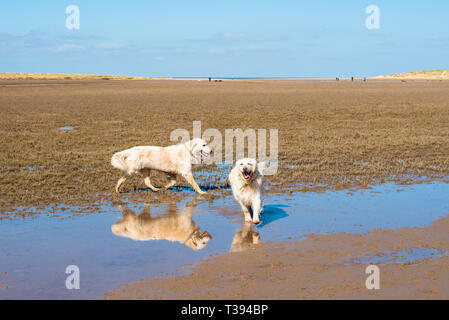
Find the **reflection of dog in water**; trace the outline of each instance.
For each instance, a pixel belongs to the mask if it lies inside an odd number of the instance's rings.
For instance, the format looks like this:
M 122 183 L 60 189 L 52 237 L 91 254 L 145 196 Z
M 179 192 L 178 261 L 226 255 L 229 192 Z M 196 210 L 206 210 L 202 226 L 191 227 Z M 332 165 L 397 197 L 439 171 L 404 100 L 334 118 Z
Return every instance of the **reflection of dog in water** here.
M 140 241 L 155 240 L 166 240 L 180 242 L 195 250 L 203 249 L 212 237 L 207 231 L 200 232 L 200 227 L 196 225 L 192 218 L 195 203 L 191 206 L 187 206 L 182 214 L 176 214 L 176 203 L 171 203 L 169 213 L 155 217 L 151 217 L 150 212 L 149 204 L 146 204 L 142 212 L 139 216 L 125 205 L 119 205 L 123 215 L 123 220 L 116 223 L 111 227 L 112 232 L 116 235 Z
M 232 242 L 230 251 L 235 252 L 244 251 L 250 248 L 255 244 L 262 242 L 260 236 L 258 232 L 254 231 L 252 225 L 249 223 L 244 223 L 242 229 L 236 233 L 234 237 Z

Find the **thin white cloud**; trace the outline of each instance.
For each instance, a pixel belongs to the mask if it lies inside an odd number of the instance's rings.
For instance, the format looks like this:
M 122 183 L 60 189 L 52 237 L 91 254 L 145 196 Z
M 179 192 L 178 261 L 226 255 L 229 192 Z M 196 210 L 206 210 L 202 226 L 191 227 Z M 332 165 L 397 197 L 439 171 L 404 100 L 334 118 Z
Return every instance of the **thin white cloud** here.
M 98 43 L 94 45 L 94 48 L 99 49 L 119 49 L 124 47 L 124 45 L 120 43 L 114 42 L 101 42 L 103 43 Z
M 276 41 L 283 40 L 283 37 L 268 35 L 249 35 L 241 33 L 225 33 L 223 34 L 218 36 L 218 39 L 222 38 L 221 39 L 233 41 L 242 41 L 257 42 Z
M 147 48 L 140 50 L 140 53 L 145 54 L 153 54 L 162 53 L 166 54 L 177 53 L 194 53 L 198 51 L 199 50 L 191 48 L 175 47 L 169 47 L 165 47 Z
M 216 42 L 220 43 L 237 42 L 268 42 L 285 40 L 285 37 L 281 36 L 269 35 L 251 35 L 243 33 L 235 33 L 230 32 L 224 33 L 217 34 L 202 38 L 191 39 L 191 41 L 198 42 Z
M 85 46 L 76 44 L 65 44 L 61 45 L 56 48 L 56 52 L 60 52 L 77 51 L 81 51 L 85 49 Z

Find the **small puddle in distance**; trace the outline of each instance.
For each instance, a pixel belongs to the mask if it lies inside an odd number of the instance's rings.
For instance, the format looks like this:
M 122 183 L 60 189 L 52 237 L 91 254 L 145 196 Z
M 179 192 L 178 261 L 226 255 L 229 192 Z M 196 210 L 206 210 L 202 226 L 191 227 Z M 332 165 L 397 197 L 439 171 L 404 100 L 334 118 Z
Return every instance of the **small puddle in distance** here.
M 72 126 L 63 126 L 58 128 L 60 129 L 58 130 L 69 131 L 73 131 L 74 129 L 74 127 Z

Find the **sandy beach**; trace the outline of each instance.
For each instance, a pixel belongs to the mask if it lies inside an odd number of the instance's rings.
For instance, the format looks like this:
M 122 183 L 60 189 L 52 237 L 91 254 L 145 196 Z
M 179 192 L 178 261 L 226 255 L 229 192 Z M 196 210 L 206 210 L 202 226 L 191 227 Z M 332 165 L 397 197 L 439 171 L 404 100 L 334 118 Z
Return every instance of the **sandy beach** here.
M 423 228 L 407 228 L 395 230 L 375 230 L 369 234 L 358 235 L 343 233 L 332 235 L 309 235 L 306 241 L 294 242 L 278 242 L 259 245 L 243 252 L 229 253 L 216 258 L 209 259 L 195 267 L 187 275 L 147 280 L 123 286 L 105 295 L 105 299 L 205 299 L 276 299 L 449 299 L 449 264 L 447 236 L 449 225 L 449 216 L 434 222 L 431 226 Z M 394 256 L 387 256 L 383 263 L 377 263 L 381 271 L 381 289 L 368 290 L 365 285 L 366 277 L 365 270 L 368 264 L 386 252 L 413 251 L 414 248 L 431 248 L 441 253 L 441 256 L 418 259 L 412 262 L 396 262 Z M 364 257 L 363 261 L 356 260 L 360 256 Z
M 214 81 L 200 80 L 0 80 L 1 133 L 3 138 L 0 143 L 1 205 L 0 297 L 4 299 L 24 298 L 45 299 L 328 299 L 448 299 L 447 188 L 449 170 L 449 82 L 432 80 L 402 81 L 398 79 L 359 81 L 324 79 L 247 79 Z M 109 161 L 113 153 L 135 145 L 169 145 L 170 132 L 178 127 L 192 132 L 193 120 L 201 120 L 202 129 L 215 128 L 222 132 L 227 128 L 279 129 L 279 169 L 276 175 L 265 177 L 265 222 L 254 229 L 244 229 L 240 207 L 233 199 L 226 183 L 229 166 L 202 165 L 193 170 L 197 181 L 210 195 L 199 200 L 192 221 L 213 236 L 205 250 L 194 251 L 183 244 L 166 241 L 136 241 L 112 234 L 111 226 L 124 219 L 122 209 L 125 204 L 138 217 L 146 206 L 151 207 L 151 217 L 182 215 L 196 194 L 180 179 L 179 186 L 161 194 L 149 191 L 138 177 L 124 185 L 124 193 L 115 196 L 113 189 L 119 173 L 111 168 Z M 84 290 L 70 292 L 63 287 L 66 263 L 77 263 L 84 272 Z M 365 268 L 373 262 L 381 269 L 381 290 L 367 290 Z M 167 180 L 163 174 L 154 174 L 157 187 Z

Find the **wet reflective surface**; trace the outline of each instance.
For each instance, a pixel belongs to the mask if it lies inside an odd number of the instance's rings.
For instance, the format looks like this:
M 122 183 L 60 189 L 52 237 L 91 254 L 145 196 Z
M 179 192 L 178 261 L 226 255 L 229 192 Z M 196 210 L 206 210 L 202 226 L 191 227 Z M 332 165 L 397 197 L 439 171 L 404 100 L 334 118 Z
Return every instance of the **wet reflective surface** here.
M 192 218 L 197 202 L 197 198 L 189 204 L 178 214 L 175 203 L 171 203 L 167 213 L 156 216 L 151 216 L 150 209 L 150 204 L 145 204 L 142 212 L 138 215 L 125 204 L 118 205 L 123 214 L 122 220 L 113 224 L 111 228 L 113 234 L 138 241 L 161 240 L 166 240 L 183 244 L 194 250 L 202 250 L 212 238 L 209 232 L 205 231 L 201 231 L 199 227 Z
M 212 200 L 198 197 L 192 192 L 174 189 L 168 192 L 186 192 L 190 195 L 183 201 L 158 204 L 146 203 L 128 203 L 125 195 L 120 205 L 105 204 L 92 214 L 77 215 L 75 209 L 58 212 L 58 216 L 36 215 L 32 218 L 5 220 L 0 220 L 0 282 L 4 283 L 0 291 L 0 299 L 28 298 L 52 299 L 100 298 L 106 292 L 120 285 L 146 278 L 178 274 L 185 271 L 184 267 L 198 263 L 203 259 L 226 252 L 246 250 L 255 244 L 266 241 L 302 240 L 308 234 L 318 234 L 342 232 L 363 233 L 378 228 L 394 229 L 404 227 L 425 226 L 449 213 L 449 184 L 433 183 L 410 186 L 380 185 L 368 190 L 363 190 L 350 193 L 346 191 L 330 191 L 322 193 L 299 193 L 291 195 L 265 194 L 264 199 L 264 210 L 261 217 L 262 223 L 256 227 L 244 224 L 240 207 L 229 194 Z M 81 275 L 81 290 L 67 290 L 65 286 L 65 270 L 68 265 L 78 265 Z M 406 254 L 394 253 L 399 259 Z M 420 250 L 415 252 L 411 256 L 419 256 Z M 360 257 L 374 262 L 372 257 Z M 388 258 L 393 253 L 385 253 Z
M 59 130 L 73 131 L 74 129 L 74 127 L 72 126 L 61 126 L 63 127 L 59 127 Z

